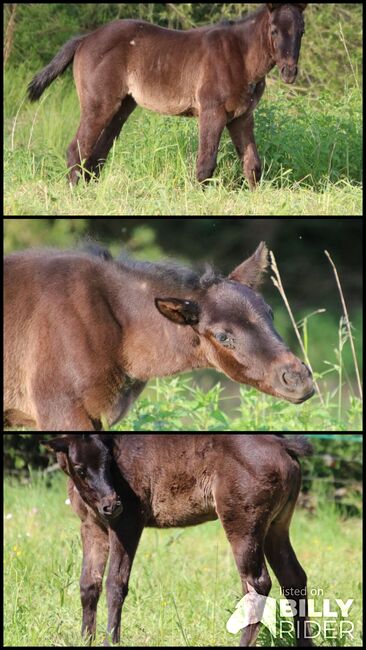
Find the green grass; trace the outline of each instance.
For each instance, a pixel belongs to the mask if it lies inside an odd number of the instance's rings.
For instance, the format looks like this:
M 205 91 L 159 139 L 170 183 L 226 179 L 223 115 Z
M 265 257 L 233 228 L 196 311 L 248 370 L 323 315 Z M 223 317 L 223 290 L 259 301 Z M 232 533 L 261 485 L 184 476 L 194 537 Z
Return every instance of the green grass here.
M 226 633 L 226 623 L 241 596 L 240 583 L 229 546 L 220 524 L 216 522 L 185 530 L 145 531 L 132 574 L 130 593 L 124 609 L 122 645 L 135 646 L 238 646 L 239 638 Z M 5 544 L 4 557 L 5 591 L 4 629 L 6 646 L 82 646 L 79 630 L 81 619 L 78 584 L 81 562 L 78 520 L 65 503 L 65 478 L 57 473 L 50 488 L 36 473 L 29 484 L 5 482 Z M 321 606 L 324 598 L 330 598 L 333 606 L 336 598 L 355 600 L 349 617 L 355 625 L 354 640 L 336 638 L 325 641 L 322 635 L 316 639 L 316 645 L 349 646 L 362 646 L 362 610 L 361 569 L 362 525 L 359 519 L 341 520 L 329 503 L 320 506 L 315 517 L 300 511 L 296 514 L 293 529 L 293 541 L 298 555 L 308 574 L 310 588 L 315 590 L 317 607 Z M 97 645 L 101 645 L 106 624 L 105 595 L 102 595 L 99 614 Z M 269 645 L 268 635 L 263 630 L 259 639 L 259 646 Z M 277 597 L 280 591 L 275 580 L 272 596 Z M 288 645 L 288 642 L 276 640 L 275 645 Z
M 83 183 L 71 191 L 66 181 L 65 151 L 77 128 L 79 112 L 75 89 L 67 80 L 57 80 L 39 104 L 29 104 L 25 99 L 25 70 L 21 69 L 8 71 L 6 82 L 5 215 L 160 215 L 221 216 L 290 215 L 362 215 L 362 135 L 361 91 L 356 85 L 335 96 L 323 88 L 316 97 L 300 88 L 293 90 L 282 86 L 279 81 L 271 81 L 266 96 L 256 112 L 256 130 L 258 147 L 264 166 L 263 182 L 255 193 L 249 192 L 228 134 L 223 136 L 218 159 L 218 168 L 208 188 L 204 190 L 195 182 L 195 162 L 198 146 L 197 120 L 165 117 L 138 108 L 131 116 L 114 146 L 99 182 Z
M 176 377 L 153 382 L 135 404 L 132 410 L 123 421 L 110 430 L 117 431 L 256 431 L 362 431 L 362 404 L 356 397 L 346 396 L 340 404 L 335 391 L 323 394 L 324 404 L 316 396 L 301 406 L 296 406 L 260 393 L 254 389 L 240 386 L 238 396 L 229 395 L 218 383 L 208 391 L 198 387 L 190 377 Z

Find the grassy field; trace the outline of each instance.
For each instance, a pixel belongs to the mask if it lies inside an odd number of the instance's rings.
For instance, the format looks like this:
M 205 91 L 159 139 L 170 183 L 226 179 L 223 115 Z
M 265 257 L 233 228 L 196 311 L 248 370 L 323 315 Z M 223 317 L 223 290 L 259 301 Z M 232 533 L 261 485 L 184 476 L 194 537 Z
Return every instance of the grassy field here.
M 229 546 L 220 525 L 216 522 L 186 530 L 145 531 L 133 572 L 129 597 L 125 606 L 123 620 L 123 644 L 131 646 L 237 646 L 240 639 L 226 633 L 226 623 L 241 596 L 240 583 Z M 57 473 L 49 487 L 39 475 L 34 475 L 31 482 L 22 484 L 5 482 L 5 549 L 4 553 L 5 599 L 4 625 L 6 646 L 82 646 L 80 635 L 81 613 L 78 584 L 81 561 L 78 520 L 65 503 L 65 479 Z M 316 639 L 316 644 L 339 647 L 362 646 L 361 559 L 362 527 L 360 519 L 341 520 L 329 503 L 313 515 L 298 511 L 293 526 L 293 541 L 298 555 L 308 574 L 310 587 L 319 595 L 314 598 L 319 608 L 324 598 L 329 598 L 333 606 L 336 598 L 355 600 L 349 617 L 355 625 L 354 639 L 324 639 L 322 635 Z M 106 621 L 105 597 L 102 596 L 96 645 L 101 645 Z M 265 629 L 259 639 L 259 646 L 271 645 Z M 275 580 L 272 596 L 277 597 L 280 591 Z M 283 641 L 275 640 L 275 645 L 288 645 Z
M 79 107 L 70 69 L 47 90 L 38 103 L 30 104 L 26 97 L 26 88 L 35 73 L 48 63 L 67 38 L 118 17 L 143 18 L 159 24 L 182 28 L 216 22 L 228 18 L 236 19 L 254 8 L 253 4 L 189 5 L 157 5 L 131 5 L 76 6 L 72 11 L 61 5 L 18 7 L 13 37 L 6 41 L 11 53 L 5 69 L 5 192 L 4 215 L 74 216 L 78 215 L 251 216 L 265 215 L 342 216 L 362 216 L 362 4 L 309 4 L 306 10 L 306 30 L 300 58 L 300 74 L 295 85 L 290 87 L 281 82 L 277 68 L 267 75 L 267 90 L 255 113 L 257 145 L 264 169 L 263 179 L 256 193 L 250 193 L 242 177 L 242 171 L 227 132 L 222 138 L 217 170 L 207 189 L 203 190 L 195 180 L 195 162 L 198 146 L 198 132 L 196 119 L 165 117 L 138 108 L 129 119 L 111 153 L 100 180 L 70 191 L 66 179 L 65 151 L 76 131 L 79 120 Z M 42 24 L 50 24 L 46 33 L 42 31 Z M 6 13 L 12 30 L 9 5 Z
M 69 81 L 59 80 L 46 92 L 41 104 L 31 105 L 25 100 L 26 74 L 20 69 L 9 74 L 6 82 L 5 175 L 4 215 L 89 215 L 244 216 L 269 215 L 362 216 L 361 162 L 362 140 L 361 134 L 362 122 L 361 89 L 349 89 L 337 100 L 325 91 L 316 97 L 284 87 L 277 81 L 271 81 L 266 97 L 256 112 L 257 145 L 264 165 L 263 179 L 257 192 L 251 193 L 242 178 L 241 167 L 227 133 L 223 135 L 216 174 L 205 190 L 195 180 L 195 162 L 198 146 L 198 127 L 195 119 L 163 117 L 138 108 L 130 118 L 113 148 L 99 182 L 83 183 L 71 191 L 66 181 L 65 151 L 77 128 L 79 112 L 75 90 Z

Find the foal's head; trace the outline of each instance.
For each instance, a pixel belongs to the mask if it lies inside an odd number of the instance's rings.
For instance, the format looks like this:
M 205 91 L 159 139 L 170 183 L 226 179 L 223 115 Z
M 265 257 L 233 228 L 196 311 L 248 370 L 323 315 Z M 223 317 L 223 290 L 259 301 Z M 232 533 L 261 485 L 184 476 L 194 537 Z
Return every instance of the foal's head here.
M 112 452 L 113 438 L 110 434 L 77 434 L 68 435 L 48 441 L 46 445 L 57 453 L 60 466 L 73 481 L 80 495 L 87 504 L 104 519 L 108 521 L 115 519 L 122 513 L 123 509 L 122 503 L 113 486 L 112 476 L 114 464 L 114 460 Z
M 257 291 L 268 262 L 268 250 L 262 242 L 254 254 L 225 278 L 203 291 L 197 300 L 168 299 L 156 298 L 156 306 L 163 316 L 180 325 L 191 326 L 196 335 L 192 342 L 203 356 L 207 365 L 222 371 L 236 382 L 251 385 L 261 391 L 297 404 L 304 402 L 314 394 L 314 387 L 311 373 L 307 366 L 294 356 L 274 328 L 272 311 Z M 180 340 L 177 333 L 177 350 L 179 351 Z
M 269 42 L 272 57 L 280 71 L 282 79 L 285 83 L 292 84 L 296 81 L 298 70 L 297 66 L 300 52 L 302 38 L 305 32 L 305 27 L 303 13 L 307 5 L 303 3 L 267 3 L 267 7 L 269 11 Z

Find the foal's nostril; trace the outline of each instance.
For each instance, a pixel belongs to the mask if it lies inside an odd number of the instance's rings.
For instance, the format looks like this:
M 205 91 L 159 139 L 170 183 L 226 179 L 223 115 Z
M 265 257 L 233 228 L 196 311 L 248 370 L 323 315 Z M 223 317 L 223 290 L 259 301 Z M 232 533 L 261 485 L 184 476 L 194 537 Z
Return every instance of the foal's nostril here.
M 107 516 L 112 515 L 120 509 L 122 505 L 121 500 L 120 502 L 119 500 L 112 503 L 105 504 L 102 506 L 102 510 L 103 514 Z
M 303 381 L 302 372 L 288 369 L 283 372 L 281 377 L 283 385 L 289 390 L 293 390 L 297 388 Z

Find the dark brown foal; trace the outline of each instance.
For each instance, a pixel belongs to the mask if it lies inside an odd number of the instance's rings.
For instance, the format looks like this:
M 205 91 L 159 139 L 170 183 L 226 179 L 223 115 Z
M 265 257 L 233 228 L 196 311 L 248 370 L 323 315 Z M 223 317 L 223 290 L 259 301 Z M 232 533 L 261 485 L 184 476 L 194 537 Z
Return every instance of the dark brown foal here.
M 292 601 L 298 613 L 301 600 L 307 612 L 307 579 L 291 545 L 289 529 L 301 484 L 301 471 L 298 457 L 310 453 L 309 445 L 303 437 L 285 438 L 280 435 L 236 435 L 222 434 L 182 435 L 86 434 L 65 436 L 51 441 L 49 446 L 56 451 L 62 468 L 70 476 L 69 491 L 73 507 L 81 519 L 84 554 L 81 587 L 83 611 L 83 633 L 91 637 L 95 634 L 96 613 L 109 547 L 110 563 L 107 585 L 108 611 L 108 632 L 114 643 L 119 643 L 122 607 L 127 596 L 131 569 L 144 527 L 170 528 L 190 526 L 220 518 L 232 548 L 242 582 L 243 593 L 254 592 L 262 596 L 269 596 L 271 582 L 266 563 L 266 556 L 285 593 Z M 299 646 L 311 645 L 307 616 L 295 614 L 295 635 Z M 245 626 L 241 640 L 241 646 L 254 645 L 259 629 L 259 623 Z
M 30 100 L 38 99 L 46 87 L 74 61 L 74 76 L 80 101 L 81 114 L 79 128 L 69 147 L 67 160 L 72 184 L 77 183 L 81 167 L 87 172 L 87 177 L 97 175 L 122 127 L 137 105 L 167 115 L 198 117 L 200 138 L 197 166 L 197 179 L 202 183 L 213 176 L 222 132 L 227 127 L 242 164 L 244 174 L 251 188 L 255 187 L 261 176 L 261 164 L 255 143 L 253 112 L 264 92 L 266 75 L 276 64 L 284 82 L 290 84 L 295 82 L 298 72 L 298 63 L 304 27 L 303 13 L 307 3 L 268 3 L 242 20 L 183 31 L 166 29 L 138 20 L 120 20 L 107 24 L 88 35 L 75 38 L 68 42 L 45 68 L 35 76 L 29 86 Z

